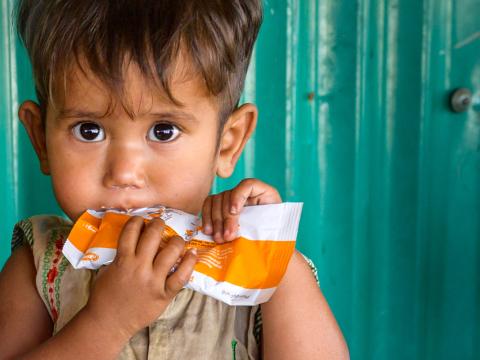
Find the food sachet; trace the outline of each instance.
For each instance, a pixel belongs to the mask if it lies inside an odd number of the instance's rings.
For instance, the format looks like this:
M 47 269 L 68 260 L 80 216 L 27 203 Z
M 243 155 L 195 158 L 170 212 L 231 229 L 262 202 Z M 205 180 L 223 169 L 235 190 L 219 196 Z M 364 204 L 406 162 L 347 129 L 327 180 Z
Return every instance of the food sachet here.
M 132 216 L 142 216 L 147 222 L 157 217 L 164 219 L 165 227 L 162 236 L 162 245 L 166 245 L 172 236 L 179 235 L 186 241 L 185 250 L 193 248 L 197 250 L 198 261 L 186 287 L 213 297 L 230 305 L 256 305 L 268 301 L 283 277 L 295 248 L 295 244 L 302 207 L 302 203 L 283 203 L 279 204 L 250 206 L 244 208 L 239 217 L 239 226 L 236 238 L 232 241 L 222 244 L 215 243 L 210 235 L 203 234 L 200 217 L 162 206 L 124 211 L 109 209 L 100 211 L 90 210 L 81 215 L 74 225 L 63 248 L 63 253 L 75 269 L 97 269 L 103 265 L 109 265 L 115 258 L 118 240 L 124 225 Z

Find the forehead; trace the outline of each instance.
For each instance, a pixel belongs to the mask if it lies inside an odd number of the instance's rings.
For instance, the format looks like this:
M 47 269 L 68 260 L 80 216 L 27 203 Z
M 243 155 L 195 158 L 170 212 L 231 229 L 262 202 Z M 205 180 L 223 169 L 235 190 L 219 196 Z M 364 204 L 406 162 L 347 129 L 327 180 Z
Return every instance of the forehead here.
M 183 62 L 179 61 L 175 64 L 169 83 L 170 97 L 157 79 L 149 78 L 139 70 L 138 65 L 132 62 L 125 67 L 122 79 L 114 83 L 106 81 L 90 70 L 88 66 L 76 64 L 70 66 L 61 83 L 57 82 L 53 96 L 53 108 L 60 112 L 66 109 L 94 109 L 99 112 L 103 111 L 105 115 L 115 112 L 124 112 L 131 118 L 137 117 L 159 108 L 174 109 L 180 109 L 197 113 L 203 111 L 212 112 L 218 112 L 218 105 L 216 99 L 207 90 L 202 78 L 189 69 Z

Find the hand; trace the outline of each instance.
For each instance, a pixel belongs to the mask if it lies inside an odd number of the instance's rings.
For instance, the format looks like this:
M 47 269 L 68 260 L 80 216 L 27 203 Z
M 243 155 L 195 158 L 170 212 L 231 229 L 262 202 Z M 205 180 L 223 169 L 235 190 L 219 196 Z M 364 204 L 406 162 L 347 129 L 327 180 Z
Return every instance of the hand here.
M 142 217 L 133 217 L 124 225 L 118 244 L 117 254 L 112 264 L 102 269 L 98 276 L 86 308 L 98 321 L 110 322 L 112 328 L 124 332 L 128 339 L 138 331 L 152 322 L 161 314 L 175 296 L 189 280 L 196 261 L 196 253 L 188 251 L 183 257 L 185 242 L 179 236 L 171 238 L 166 246 L 160 250 L 161 238 L 165 224 L 161 219 L 155 219 L 145 225 Z M 183 255 L 175 273 L 169 274 L 172 268 Z
M 215 242 L 220 244 L 235 239 L 238 228 L 238 221 L 240 213 L 245 205 L 257 205 L 281 203 L 282 200 L 277 190 L 269 185 L 257 179 L 250 178 L 242 180 L 235 188 L 215 195 L 208 196 L 203 205 L 202 218 L 202 222 L 203 232 L 208 235 L 212 235 Z

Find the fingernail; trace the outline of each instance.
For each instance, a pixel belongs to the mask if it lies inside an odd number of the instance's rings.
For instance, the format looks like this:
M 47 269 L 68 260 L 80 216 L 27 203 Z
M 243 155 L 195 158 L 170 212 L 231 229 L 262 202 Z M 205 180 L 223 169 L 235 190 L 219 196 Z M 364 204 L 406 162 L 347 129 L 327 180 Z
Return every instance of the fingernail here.
M 224 233 L 224 239 L 226 240 L 228 239 L 230 235 L 230 231 L 229 230 L 225 230 Z
M 230 210 L 230 213 L 233 214 L 237 214 L 237 210 L 236 206 L 232 206 Z
M 204 226 L 204 230 L 203 228 L 205 234 L 210 234 L 212 230 L 210 224 L 209 226 L 208 224 Z
M 197 249 L 195 248 L 191 248 L 189 251 L 196 256 L 197 254 Z

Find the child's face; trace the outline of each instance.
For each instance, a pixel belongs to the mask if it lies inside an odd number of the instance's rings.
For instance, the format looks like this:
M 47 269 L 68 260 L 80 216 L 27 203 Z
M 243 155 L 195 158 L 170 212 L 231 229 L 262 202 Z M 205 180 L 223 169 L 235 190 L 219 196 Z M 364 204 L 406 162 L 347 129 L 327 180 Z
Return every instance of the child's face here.
M 19 114 L 30 136 L 40 160 L 42 171 L 51 175 L 55 195 L 63 211 L 73 220 L 88 208 L 112 207 L 125 209 L 151 206 L 159 204 L 180 209 L 190 213 L 198 213 L 209 191 L 216 172 L 221 176 L 230 176 L 246 141 L 255 127 L 257 111 L 253 105 L 244 106 L 234 112 L 227 122 L 217 147 L 217 133 L 219 129 L 218 105 L 214 99 L 206 94 L 199 80 L 174 77 L 171 88 L 174 96 L 183 106 L 175 105 L 146 81 L 135 65 L 130 65 L 125 76 L 126 93 L 123 103 L 133 113 L 133 119 L 129 116 L 121 102 L 114 99 L 112 111 L 108 112 L 112 100 L 109 93 L 99 80 L 91 74 L 84 75 L 79 69 L 74 69 L 67 80 L 67 91 L 58 109 L 47 108 L 45 132 L 39 125 L 41 121 L 38 107 L 32 101 L 22 104 Z

